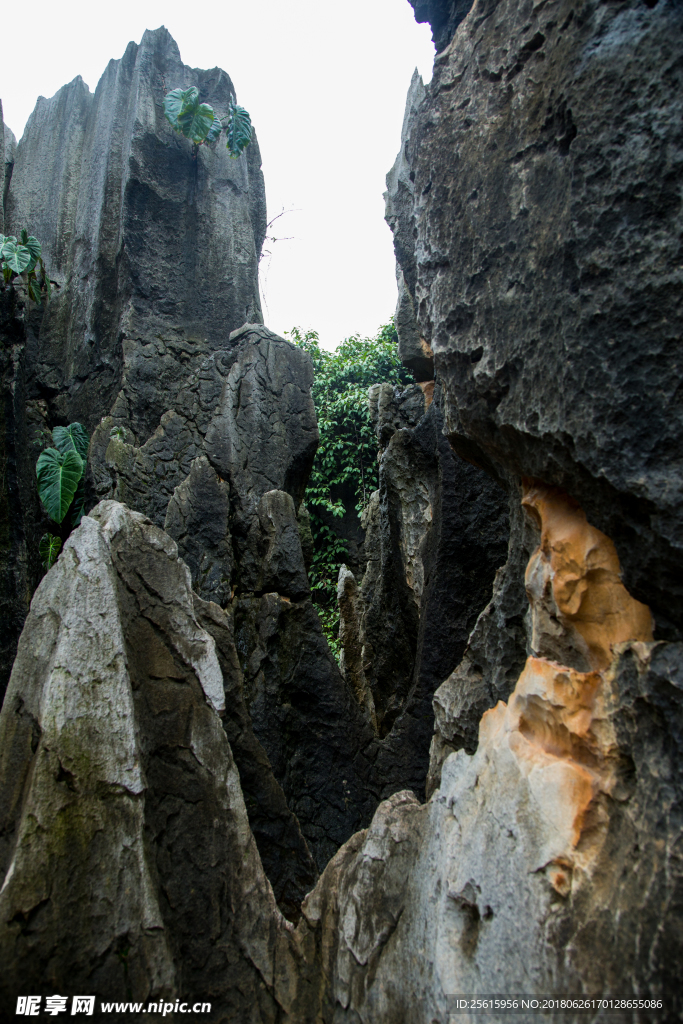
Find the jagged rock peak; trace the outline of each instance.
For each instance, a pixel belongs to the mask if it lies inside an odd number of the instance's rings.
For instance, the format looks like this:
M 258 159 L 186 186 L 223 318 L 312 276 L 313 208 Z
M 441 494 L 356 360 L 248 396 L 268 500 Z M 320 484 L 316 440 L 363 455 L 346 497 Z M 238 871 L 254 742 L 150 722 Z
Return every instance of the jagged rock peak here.
M 467 15 L 474 4 L 474 0 L 408 0 L 414 10 L 415 18 L 418 23 L 428 22 L 432 29 L 432 37 L 437 53 L 443 51 L 452 39 L 458 26 Z
M 174 133 L 163 114 L 163 96 L 172 88 L 193 86 L 222 114 L 236 88 L 222 69 L 198 70 L 183 65 L 175 42 L 164 27 L 144 33 L 141 44 L 130 43 L 121 59 L 110 61 L 93 94 L 79 76 L 49 99 L 39 99 L 18 145 L 5 216 L 15 235 L 25 225 L 41 241 L 48 270 L 57 287 L 41 323 L 34 371 L 41 388 L 50 395 L 55 414 L 65 419 L 85 421 L 90 427 L 109 409 L 136 354 L 153 340 L 162 339 L 184 361 L 222 346 L 230 332 L 246 321 L 262 321 L 256 274 L 266 221 L 264 186 L 256 137 L 239 160 L 231 160 L 224 145 L 194 149 L 189 141 Z M 156 383 L 159 391 L 173 387 L 173 367 L 156 366 Z

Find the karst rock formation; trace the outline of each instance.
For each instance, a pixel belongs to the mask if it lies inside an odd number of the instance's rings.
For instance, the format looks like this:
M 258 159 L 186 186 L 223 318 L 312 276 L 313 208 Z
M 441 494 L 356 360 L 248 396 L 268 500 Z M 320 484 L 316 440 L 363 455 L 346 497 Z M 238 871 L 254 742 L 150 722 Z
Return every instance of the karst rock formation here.
M 252 1024 L 438 1024 L 501 1017 L 459 1012 L 466 995 L 641 999 L 614 1020 L 681 1021 L 680 965 L 683 948 L 683 615 L 682 449 L 683 7 L 674 0 L 413 0 L 416 19 L 430 22 L 437 51 L 432 82 L 412 78 L 397 161 L 387 177 L 386 214 L 397 256 L 399 352 L 417 381 L 405 389 L 379 384 L 367 396 L 380 450 L 380 485 L 363 515 L 364 556 L 339 572 L 341 665 L 327 647 L 307 581 L 312 537 L 303 498 L 318 442 L 309 356 L 263 325 L 256 273 L 267 220 L 257 141 L 237 160 L 174 135 L 160 108 L 166 90 L 193 85 L 218 109 L 235 90 L 225 72 L 187 69 L 166 29 L 150 31 L 107 68 L 93 95 L 79 78 L 37 105 L 18 144 L 3 123 L 2 231 L 17 234 L 25 226 L 40 239 L 55 295 L 43 310 L 29 302 L 20 284 L 0 291 L 0 586 L 3 707 L 0 718 L 0 1017 L 13 1019 L 19 994 L 87 994 L 140 1007 L 110 1012 L 108 1019 L 155 1021 L 179 1001 L 212 1004 L 198 1020 Z M 53 426 L 77 420 L 90 431 L 86 515 L 45 575 L 37 545 L 46 523 L 35 487 L 35 460 Z M 587 1015 L 569 1005 L 550 1019 L 577 1022 Z

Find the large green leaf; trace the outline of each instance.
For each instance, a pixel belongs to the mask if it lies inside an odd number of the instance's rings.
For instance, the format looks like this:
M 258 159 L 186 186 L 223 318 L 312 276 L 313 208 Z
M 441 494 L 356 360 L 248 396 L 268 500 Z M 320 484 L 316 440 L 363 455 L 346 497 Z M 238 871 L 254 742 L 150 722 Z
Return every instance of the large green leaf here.
M 88 449 L 90 439 L 88 433 L 80 423 L 75 422 L 65 427 L 61 426 L 55 427 L 52 432 L 54 443 L 59 452 L 64 453 L 72 450 L 77 452 L 83 461 L 87 460 Z
M 208 104 L 200 103 L 198 90 L 192 88 L 193 96 L 186 99 L 178 116 L 178 126 L 183 135 L 197 145 L 203 142 L 213 127 L 215 118 L 213 108 Z
M 5 236 L 0 233 L 0 256 L 4 257 L 4 248 L 7 243 L 12 243 L 16 246 L 17 240 L 15 236 Z
M 62 543 L 60 538 L 52 534 L 46 533 L 42 537 L 39 543 L 39 551 L 44 568 L 49 570 L 57 559 Z
M 30 298 L 39 306 L 42 304 L 42 298 L 39 285 L 33 274 L 28 281 L 28 293 Z
M 220 136 L 223 127 L 219 118 L 215 114 L 212 126 L 207 135 L 204 141 L 207 144 L 214 143 Z
M 195 92 L 198 96 L 198 91 L 194 87 L 189 90 L 176 89 L 168 93 L 164 99 L 163 103 L 165 116 L 174 129 L 179 132 L 178 117 L 189 92 Z
M 41 243 L 33 236 L 29 236 L 25 230 L 22 233 L 22 244 L 28 249 L 31 256 L 31 260 L 27 268 L 28 272 L 31 272 L 35 267 L 38 261 L 41 259 L 42 251 Z
M 16 274 L 21 274 L 27 269 L 31 260 L 31 254 L 27 247 L 8 241 L 3 246 L 2 254 L 5 261 L 10 270 Z
M 84 514 L 85 498 L 86 497 L 84 476 L 79 481 L 75 496 L 71 508 L 71 514 L 72 524 L 75 528 L 79 525 Z
M 36 468 L 39 496 L 49 516 L 57 523 L 61 523 L 67 512 L 75 494 L 84 469 L 84 463 L 78 452 L 72 449 L 63 453 L 53 448 L 47 448 L 38 458 Z
M 248 112 L 231 100 L 229 110 L 229 120 L 227 128 L 227 148 L 232 158 L 238 158 L 250 143 L 253 130 Z

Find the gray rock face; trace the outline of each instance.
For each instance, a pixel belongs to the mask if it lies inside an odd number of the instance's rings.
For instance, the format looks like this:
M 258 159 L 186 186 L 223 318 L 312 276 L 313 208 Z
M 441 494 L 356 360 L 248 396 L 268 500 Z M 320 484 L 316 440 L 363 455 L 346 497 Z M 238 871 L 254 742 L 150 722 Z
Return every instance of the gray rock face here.
M 233 618 L 212 602 L 205 602 L 193 594 L 193 606 L 198 623 L 214 640 L 224 683 L 226 710 L 223 723 L 239 772 L 240 784 L 246 805 L 250 827 L 256 841 L 263 866 L 271 885 L 279 907 L 291 922 L 299 921 L 302 898 L 314 887 L 318 872 L 295 815 L 290 809 L 282 788 L 275 778 L 268 756 L 255 734 L 245 697 L 242 674 L 234 641 Z
M 424 790 L 429 747 L 433 730 L 432 701 L 435 690 L 458 665 L 477 617 L 491 596 L 494 575 L 505 559 L 508 525 L 506 494 L 486 474 L 454 456 L 444 435 L 438 388 L 432 401 L 433 385 L 414 385 L 402 392 L 383 384 L 371 389 L 369 399 L 377 436 L 383 449 L 380 461 L 380 486 L 364 515 L 368 564 L 362 582 L 354 588 L 355 581 L 340 579 L 340 612 L 345 674 L 381 738 L 375 770 L 382 796 L 409 787 L 419 794 Z
M 259 596 L 236 597 L 231 606 L 236 645 L 243 671 L 245 700 L 256 735 L 268 755 L 273 772 L 301 826 L 302 832 L 321 870 L 347 838 L 369 821 L 380 797 L 374 768 L 377 755 L 377 740 L 349 685 L 345 684 L 321 630 L 316 610 L 310 600 L 294 601 L 275 592 Z
M 561 486 L 579 500 L 591 519 L 615 541 L 629 589 L 652 607 L 661 637 L 678 637 L 683 619 L 682 477 L 680 472 L 683 416 L 677 370 L 681 331 L 681 105 L 680 50 L 683 37 L 683 15 L 677 3 L 574 4 L 479 1 L 436 61 L 433 81 L 410 123 L 403 155 L 414 178 L 412 210 L 398 213 L 396 252 L 415 307 L 420 330 L 434 352 L 437 374 L 444 384 L 446 428 L 456 451 L 497 473 L 495 466 Z M 411 255 L 404 260 L 404 241 L 414 229 Z
M 231 160 L 224 146 L 203 147 L 193 156 L 191 143 L 174 133 L 163 114 L 162 100 L 169 88 L 197 86 L 202 97 L 223 113 L 235 88 L 223 70 L 199 71 L 183 66 L 176 44 L 164 28 L 145 33 L 140 45 L 130 43 L 122 59 L 110 62 L 93 95 L 79 77 L 50 99 L 40 98 L 18 146 L 5 218 L 15 234 L 24 225 L 40 239 L 56 293 L 46 312 L 31 363 L 37 386 L 50 396 L 52 413 L 68 421 L 79 420 L 91 428 L 107 413 L 121 388 L 131 428 L 144 442 L 194 363 L 223 346 L 227 335 L 246 321 L 261 321 L 256 271 L 265 227 L 265 200 L 258 145 L 255 139 L 239 160 Z
M 385 217 L 393 233 L 397 262 L 398 301 L 395 313 L 395 324 L 399 340 L 399 353 L 403 363 L 411 369 L 417 381 L 429 381 L 434 379 L 434 363 L 432 350 L 420 331 L 417 321 L 413 298 L 415 291 L 417 273 L 414 254 L 414 228 L 413 224 L 414 180 L 408 160 L 410 134 L 416 113 L 425 97 L 425 89 L 421 78 L 416 70 L 413 75 L 407 99 L 401 137 L 401 147 L 393 167 L 387 176 L 387 191 L 385 195 Z
M 473 755 L 477 748 L 481 716 L 500 701 L 508 699 L 524 666 L 529 647 L 527 636 L 528 603 L 524 585 L 524 572 L 535 541 L 533 528 L 522 511 L 518 493 L 512 492 L 510 506 L 510 532 L 507 563 L 496 573 L 491 600 L 481 613 L 469 637 L 462 661 L 434 693 L 435 728 L 431 743 L 427 790 L 428 797 L 438 786 L 443 762 L 450 753 L 462 749 Z
M 189 476 L 175 488 L 167 509 L 164 526 L 166 531 L 178 544 L 179 553 L 189 567 L 195 591 L 223 606 L 231 600 L 231 581 L 233 573 L 233 555 L 229 525 L 229 484 L 221 480 L 205 456 L 200 456 L 191 463 Z
M 2 714 L 2 892 L 0 896 L 3 1014 L 15 1013 L 16 996 L 28 987 L 34 992 L 127 992 L 132 999 L 169 998 L 188 993 L 223 1002 L 233 1020 L 260 1021 L 263 1006 L 273 1006 L 259 971 L 268 963 L 268 932 L 280 919 L 250 831 L 236 767 L 219 716 L 226 707 L 223 680 L 214 641 L 195 619 L 189 574 L 170 539 L 140 515 L 112 502 L 100 504 L 68 541 L 58 563 L 38 588 L 24 632 Z
M 382 453 L 381 486 L 367 514 L 369 565 L 361 586 L 342 573 L 347 684 L 338 672 L 303 589 L 305 519 L 296 513 L 311 456 L 305 387 L 285 344 L 253 324 L 214 351 L 193 349 L 165 399 L 147 413 L 137 384 L 175 349 L 154 338 L 133 349 L 119 396 L 93 442 L 93 485 L 148 505 L 157 525 L 109 500 L 83 521 L 35 595 L 0 720 L 0 932 L 2 1013 L 13 1013 L 18 992 L 88 991 L 119 999 L 195 994 L 212 1000 L 215 1020 L 331 1024 L 445 1021 L 461 994 L 511 993 L 662 998 L 665 1020 L 681 1020 L 681 855 L 683 650 L 679 641 L 654 641 L 651 611 L 624 587 L 617 547 L 638 593 L 651 595 L 659 631 L 678 629 L 678 421 L 676 361 L 680 131 L 679 6 L 478 0 L 438 59 L 434 80 L 409 118 L 400 181 L 393 215 L 411 317 L 433 350 L 438 384 L 401 395 L 380 388 L 372 395 Z M 294 928 L 279 915 L 250 828 L 251 822 L 282 906 L 295 918 L 300 896 L 329 859 Z M 423 784 L 435 688 L 437 721 L 426 805 L 401 786 Z M 191 592 L 205 578 L 208 595 L 235 591 L 227 612 Z M 201 505 L 216 507 L 215 532 L 198 537 Z M 193 575 L 160 525 L 167 520 L 187 554 Z M 455 18 L 458 4 L 429 8 Z
M 36 547 L 48 524 L 35 497 L 35 460 L 51 427 L 78 419 L 91 431 L 109 412 L 115 415 L 91 452 L 87 508 L 96 503 L 102 471 L 108 480 L 98 496 L 111 494 L 111 476 L 103 463 L 111 426 L 126 427 L 125 441 L 140 448 L 150 439 L 163 413 L 175 406 L 178 392 L 211 356 L 229 353 L 229 334 L 248 320 L 261 322 L 256 269 L 267 218 L 258 144 L 255 139 L 240 159 L 231 161 L 224 146 L 202 147 L 193 159 L 191 143 L 174 133 L 163 116 L 162 99 L 168 88 L 197 85 L 203 97 L 223 112 L 235 87 L 219 68 L 207 72 L 186 68 L 170 35 L 164 28 L 145 34 L 140 46 L 131 43 L 121 61 L 111 61 L 93 96 L 79 77 L 50 99 L 40 99 L 17 148 L 11 131 L 2 125 L 0 182 L 5 230 L 16 235 L 25 227 L 40 239 L 54 297 L 43 313 L 24 310 L 21 291 L 2 300 L 4 422 L 12 507 L 13 539 L 5 555 L 12 581 L 4 601 L 3 660 L 0 689 L 4 691 L 21 626 L 42 571 Z M 136 467 L 154 508 L 130 499 L 131 506 L 148 512 L 161 527 L 174 489 L 188 477 L 192 461 L 203 452 L 190 450 L 172 481 L 162 450 L 150 466 Z M 218 541 L 210 566 L 198 548 L 185 552 L 206 581 L 206 597 L 224 597 L 227 570 L 224 537 Z M 203 395 L 211 384 L 200 380 Z
M 100 497 L 111 496 L 146 514 L 177 540 L 192 572 L 193 585 L 201 597 L 228 602 L 233 584 L 241 590 L 277 589 L 287 596 L 301 596 L 308 591 L 296 517 L 318 443 L 318 432 L 310 390 L 313 372 L 308 355 L 260 325 L 247 325 L 230 336 L 228 349 L 209 355 L 184 381 L 174 405 L 165 410 L 153 435 L 141 447 L 134 446 L 135 430 L 125 416 L 125 404 L 119 395 L 112 416 L 105 418 L 94 432 L 90 456 L 95 489 Z M 274 499 L 265 500 L 266 493 L 285 492 L 275 515 Z M 115 424 L 123 436 L 111 436 Z
M 0 157 L 1 161 L 0 172 L 0 233 L 5 233 L 4 220 L 4 212 L 15 158 L 16 140 L 14 135 L 8 126 L 4 124 L 1 98 L 0 100 Z

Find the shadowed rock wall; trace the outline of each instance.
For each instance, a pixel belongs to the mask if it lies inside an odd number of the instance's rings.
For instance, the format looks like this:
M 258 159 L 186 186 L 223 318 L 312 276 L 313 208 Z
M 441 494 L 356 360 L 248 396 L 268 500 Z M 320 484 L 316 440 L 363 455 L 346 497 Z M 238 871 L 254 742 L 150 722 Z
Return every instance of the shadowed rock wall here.
M 455 456 L 443 434 L 442 391 L 430 384 L 400 390 L 387 384 L 373 386 L 368 397 L 380 448 L 379 485 L 364 515 L 368 564 L 362 580 L 356 580 L 346 567 L 340 572 L 339 587 L 343 671 L 382 741 L 377 756 L 377 776 L 383 797 L 406 787 L 421 795 L 424 791 L 429 747 L 433 732 L 432 698 L 436 689 L 461 661 L 472 626 L 490 597 L 495 573 L 506 558 L 508 529 L 507 500 L 504 490 L 480 470 Z

